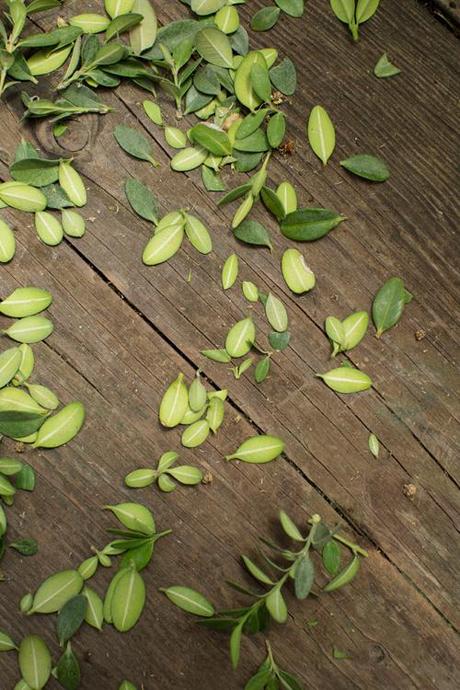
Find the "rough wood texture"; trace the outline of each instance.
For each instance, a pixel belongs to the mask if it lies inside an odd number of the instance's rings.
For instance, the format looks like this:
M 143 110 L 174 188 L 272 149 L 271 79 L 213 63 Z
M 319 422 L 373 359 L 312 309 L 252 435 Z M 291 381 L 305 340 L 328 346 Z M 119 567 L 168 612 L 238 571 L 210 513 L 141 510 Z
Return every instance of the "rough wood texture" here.
M 257 535 L 277 536 L 275 516 L 281 506 L 300 521 L 317 511 L 369 549 L 370 555 L 356 581 L 342 592 L 298 605 L 290 596 L 291 619 L 286 627 L 274 626 L 269 635 L 279 658 L 302 678 L 306 688 L 453 689 L 458 648 L 458 462 L 459 438 L 456 360 L 458 353 L 458 275 L 454 265 L 456 205 L 454 143 L 458 121 L 455 91 L 458 64 L 454 37 L 418 3 L 386 0 L 355 47 L 326 4 L 310 2 L 303 20 L 287 20 L 267 34 L 250 36 L 255 46 L 274 45 L 296 61 L 300 89 L 287 107 L 290 135 L 297 147 L 292 158 L 277 156 L 270 170 L 273 184 L 289 178 L 297 185 L 302 203 L 335 208 L 350 218 L 336 232 L 303 250 L 319 281 L 314 293 L 294 299 L 280 279 L 279 259 L 285 244 L 271 219 L 260 210 L 253 215 L 271 228 L 275 253 L 236 246 L 229 230 L 230 209 L 216 210 L 216 196 L 203 192 L 198 175 L 171 174 L 161 132 L 146 119 L 139 104 L 143 94 L 126 85 L 104 96 L 115 112 L 102 118 L 89 117 L 71 125 L 71 134 L 55 141 L 48 125 L 21 125 L 21 106 L 13 93 L 0 110 L 3 132 L 0 174 L 6 180 L 12 152 L 24 133 L 47 154 L 72 153 L 89 189 L 87 236 L 52 249 L 40 244 L 26 215 L 1 211 L 17 228 L 18 253 L 11 265 L 0 268 L 1 295 L 19 285 L 36 284 L 52 290 L 55 334 L 37 348 L 37 380 L 53 386 L 64 401 L 81 398 L 88 407 L 88 424 L 75 442 L 57 451 L 26 453 L 39 475 L 36 493 L 20 497 L 10 512 L 11 534 L 37 536 L 40 554 L 27 561 L 9 552 L 3 565 L 7 580 L 1 587 L 0 625 L 19 637 L 27 631 L 41 631 L 57 653 L 51 618 L 19 618 L 16 601 L 50 573 L 80 563 L 92 546 L 105 543 L 104 529 L 113 522 L 99 508 L 128 497 L 144 501 L 154 510 L 161 528 L 171 527 L 175 534 L 161 542 L 146 578 L 150 602 L 138 627 L 123 637 L 108 628 L 100 634 L 84 629 L 73 645 L 83 661 L 83 690 L 116 688 L 125 676 L 143 688 L 237 690 L 262 660 L 262 639 L 245 640 L 242 666 L 235 675 L 229 669 L 227 637 L 201 630 L 157 593 L 157 588 L 180 582 L 207 592 L 222 607 L 243 601 L 223 581 L 242 577 L 238 554 L 256 555 Z M 122 476 L 179 444 L 178 434 L 159 429 L 155 414 L 164 386 L 181 370 L 189 376 L 200 365 L 212 386 L 230 388 L 224 430 L 200 449 L 181 455 L 214 475 L 212 484 L 166 496 L 154 491 L 129 492 L 122 486 Z M 241 259 L 241 276 L 279 294 L 289 307 L 293 346 L 275 357 L 272 377 L 259 387 L 247 376 L 236 382 L 226 368 L 202 359 L 199 349 L 221 346 L 226 330 L 249 310 L 237 287 L 224 295 L 218 283 L 224 257 L 236 249 Z M 378 341 L 370 335 L 349 359 L 372 375 L 375 385 L 371 392 L 344 398 L 329 391 L 313 374 L 327 369 L 329 346 L 321 328 L 325 317 L 368 308 L 377 289 L 389 275 L 401 275 L 415 296 L 399 327 Z M 122 191 L 129 174 L 152 186 L 165 212 L 182 202 L 195 209 L 214 234 L 215 253 L 205 258 L 185 246 L 172 262 L 154 269 L 141 265 L 140 255 L 151 228 L 132 214 Z M 254 430 L 281 434 L 286 442 L 286 457 L 264 468 L 225 463 L 222 457 Z M 323 170 L 305 144 L 304 119 L 313 104 L 324 103 L 336 124 L 339 139 L 333 161 Z M 351 177 L 336 163 L 348 155 L 362 150 L 381 153 L 392 167 L 392 178 L 384 185 L 372 186 Z M 150 135 L 162 165 L 158 171 L 130 158 L 113 142 L 113 127 L 123 120 Z M 373 65 L 384 50 L 402 70 L 402 76 L 383 82 L 371 77 Z M 18 677 L 12 655 L 1 656 L 0 690 L 11 690 Z M 156 2 L 161 22 L 187 14 L 179 3 Z M 366 449 L 371 430 L 382 440 L 382 456 L 376 461 Z M 262 334 L 268 332 L 259 308 L 250 308 Z M 350 660 L 333 660 L 332 646 L 351 652 Z M 402 491 L 408 482 L 418 487 L 413 502 Z M 95 587 L 102 593 L 109 574 L 103 572 Z M 72 2 L 64 10 L 73 15 L 81 3 Z M 427 331 L 422 342 L 413 337 L 418 328 Z M 319 621 L 315 629 L 305 627 L 309 617 Z M 174 111 L 163 101 L 171 123 Z

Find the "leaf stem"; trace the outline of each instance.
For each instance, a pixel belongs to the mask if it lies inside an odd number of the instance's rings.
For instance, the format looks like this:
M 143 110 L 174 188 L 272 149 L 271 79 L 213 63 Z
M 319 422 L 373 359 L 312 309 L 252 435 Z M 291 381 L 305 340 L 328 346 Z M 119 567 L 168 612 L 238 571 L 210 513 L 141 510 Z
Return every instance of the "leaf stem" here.
M 347 539 L 338 534 L 334 534 L 332 538 L 348 547 L 354 554 L 358 554 L 366 558 L 368 557 L 368 552 L 360 547 L 360 546 L 351 542 Z

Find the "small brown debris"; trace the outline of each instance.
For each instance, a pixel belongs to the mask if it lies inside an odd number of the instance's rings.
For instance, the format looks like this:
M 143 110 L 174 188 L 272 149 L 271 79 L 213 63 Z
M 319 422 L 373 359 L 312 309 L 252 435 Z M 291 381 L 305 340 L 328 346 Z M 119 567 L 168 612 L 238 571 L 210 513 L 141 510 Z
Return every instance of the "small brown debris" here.
M 25 444 L 21 442 L 16 442 L 18 443 L 15 443 L 14 449 L 16 453 L 24 453 L 25 451 Z
M 280 152 L 285 155 L 291 155 L 294 153 L 295 149 L 295 142 L 293 139 L 289 139 L 279 147 Z
M 288 99 L 279 91 L 274 91 L 272 94 L 272 103 L 275 105 L 279 105 L 286 101 Z
M 415 333 L 414 335 L 416 340 L 419 341 L 423 340 L 426 336 L 426 331 L 422 329 L 418 329 Z
M 238 121 L 242 119 L 239 113 L 231 113 L 225 120 L 223 124 L 223 127 L 224 131 L 228 131 L 233 124 Z
M 413 500 L 414 499 L 417 492 L 417 486 L 412 483 L 408 483 L 403 486 L 403 492 L 405 496 L 411 500 Z
M 211 472 L 207 471 L 204 475 L 202 481 L 203 484 L 210 484 L 213 480 L 213 476 Z

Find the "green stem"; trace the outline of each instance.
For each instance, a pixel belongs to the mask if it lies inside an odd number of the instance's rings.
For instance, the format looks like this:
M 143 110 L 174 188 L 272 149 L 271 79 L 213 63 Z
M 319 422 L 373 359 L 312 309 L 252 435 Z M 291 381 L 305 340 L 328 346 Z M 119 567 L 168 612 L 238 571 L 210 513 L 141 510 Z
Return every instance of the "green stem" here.
M 358 24 L 354 22 L 350 23 L 349 27 L 352 34 L 353 39 L 356 43 L 359 39 L 359 31 Z
M 351 542 L 347 539 L 338 534 L 334 534 L 332 538 L 348 547 L 354 554 L 358 554 L 366 558 L 368 557 L 368 552 L 360 547 L 360 546 Z

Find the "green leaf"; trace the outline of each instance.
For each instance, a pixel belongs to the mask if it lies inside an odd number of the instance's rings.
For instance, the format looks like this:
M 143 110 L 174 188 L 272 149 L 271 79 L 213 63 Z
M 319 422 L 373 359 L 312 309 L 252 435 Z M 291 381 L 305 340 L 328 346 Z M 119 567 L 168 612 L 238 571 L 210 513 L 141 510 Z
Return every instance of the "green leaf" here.
M 218 173 L 204 165 L 203 165 L 201 169 L 203 183 L 207 191 L 216 192 L 225 191 L 225 184 Z
M 126 14 L 120 15 L 114 18 L 106 29 L 106 41 L 108 41 L 131 29 L 140 23 L 143 19 L 143 15 L 134 13 L 128 13 Z
M 272 67 L 269 73 L 272 84 L 274 88 L 286 96 L 290 96 L 294 94 L 297 86 L 297 77 L 294 63 L 288 58 L 284 58 L 280 64 L 274 67 Z
M 301 542 L 305 541 L 297 526 L 295 524 L 285 511 L 281 510 L 279 514 L 280 522 L 282 527 L 284 531 L 291 539 Z
M 191 2 L 187 2 L 191 7 L 192 11 L 199 16 L 204 16 L 216 13 L 220 9 L 226 4 L 226 0 L 191 0 Z
M 63 654 L 60 658 L 56 667 L 56 678 L 65 690 L 77 690 L 80 686 L 80 668 L 78 660 L 73 651 L 69 642 Z
M 374 457 L 378 458 L 379 454 L 379 445 L 380 447 L 379 441 L 376 435 L 372 433 L 369 435 L 368 442 L 368 446 L 370 451 Z
M 288 347 L 290 341 L 291 335 L 289 331 L 286 331 L 281 333 L 273 331 L 269 334 L 268 339 L 271 346 L 274 350 L 278 351 L 282 351 Z
M 349 25 L 350 27 L 355 21 L 355 0 L 330 0 L 331 7 L 333 11 L 336 16 L 340 21 Z
M 340 567 L 341 559 L 341 550 L 339 545 L 332 539 L 324 544 L 322 552 L 322 558 L 324 566 L 327 571 L 331 576 L 335 576 L 338 572 Z
M 59 644 L 63 647 L 73 636 L 78 630 L 85 619 L 88 602 L 86 596 L 80 594 L 67 601 L 59 612 L 57 619 L 57 633 Z
M 27 556 L 31 556 L 35 555 L 38 551 L 38 545 L 35 539 L 21 539 L 23 540 L 16 541 L 9 544 L 10 548 L 12 548 L 18 552 L 22 555 Z
M 266 379 L 269 374 L 271 366 L 271 359 L 268 355 L 258 362 L 254 373 L 254 377 L 257 383 L 262 383 Z
M 213 605 L 200 593 L 190 588 L 181 586 L 173 586 L 165 589 L 160 589 L 168 598 L 170 601 L 183 610 L 198 616 L 205 617 L 212 617 L 215 612 Z
M 231 358 L 225 349 L 216 349 L 212 350 L 202 350 L 201 352 L 204 356 L 213 361 L 220 363 L 227 363 L 231 362 Z
M 402 316 L 406 302 L 406 293 L 403 281 L 397 277 L 391 277 L 379 290 L 374 299 L 372 309 L 372 313 L 374 324 L 377 330 L 377 337 L 380 337 L 383 333 L 396 325 L 400 320 Z
M 321 238 L 340 224 L 346 218 L 331 210 L 320 208 L 304 208 L 289 214 L 282 220 L 281 225 L 282 234 L 289 239 L 299 241 L 313 241 Z
M 267 136 L 269 144 L 273 148 L 278 148 L 281 144 L 284 138 L 286 129 L 286 119 L 284 113 L 278 112 L 270 118 L 267 128 Z
M 25 636 L 20 645 L 18 658 L 19 668 L 23 679 L 32 690 L 42 690 L 46 685 L 51 674 L 52 660 L 48 647 L 42 639 L 36 635 Z
M 302 600 L 306 598 L 310 592 L 314 581 L 315 572 L 313 562 L 307 554 L 298 561 L 295 570 L 295 578 L 294 582 L 295 586 L 295 593 L 297 598 Z
M 333 649 L 333 658 L 339 660 L 350 658 L 351 658 L 351 655 L 347 652 L 342 651 L 338 649 L 338 648 L 334 646 Z
M 209 27 L 201 30 L 196 37 L 196 48 L 201 57 L 211 64 L 222 67 L 228 68 L 232 68 L 233 64 L 233 56 L 231 44 L 228 36 L 216 28 Z
M 238 151 L 250 153 L 262 153 L 269 150 L 270 147 L 268 141 L 266 134 L 261 127 L 245 138 L 239 139 L 237 138 L 234 143 L 234 149 Z
M 148 187 L 138 180 L 134 178 L 130 178 L 126 181 L 125 188 L 126 196 L 131 206 L 135 212 L 143 218 L 156 224 L 158 220 L 158 203 L 155 196 Z
M 356 22 L 358 25 L 363 23 L 367 21 L 374 15 L 377 10 L 381 0 L 357 0 L 356 11 Z
M 304 0 L 275 0 L 276 5 L 284 12 L 290 16 L 296 18 L 302 17 L 304 10 Z
M 228 136 L 225 132 L 203 124 L 198 124 L 191 129 L 189 133 L 190 139 L 195 143 L 201 146 L 211 153 L 217 156 L 225 156 L 231 154 L 232 149 L 232 145 Z
M 143 20 L 130 31 L 130 42 L 133 52 L 138 55 L 150 48 L 154 45 L 157 35 L 157 20 L 154 8 L 149 0 L 135 0 L 132 9 L 132 13 L 143 15 Z
M 288 615 L 287 607 L 281 591 L 278 587 L 271 591 L 269 595 L 266 597 L 265 602 L 267 608 L 271 616 L 276 622 L 281 623 L 286 622 Z
M 255 31 L 266 31 L 272 28 L 276 23 L 279 17 L 281 11 L 279 7 L 270 6 L 272 7 L 265 7 L 256 12 L 251 21 L 251 28 Z
M 272 293 L 269 293 L 269 295 L 265 305 L 265 310 L 267 319 L 270 325 L 276 332 L 283 333 L 288 329 L 288 315 L 285 307 L 281 300 Z
M 151 144 L 143 135 L 134 129 L 126 125 L 118 125 L 114 131 L 114 136 L 118 143 L 127 153 L 136 158 L 151 162 L 156 167 L 157 163 L 153 157 Z
M 261 669 L 251 678 L 249 680 L 245 686 L 244 690 L 264 690 L 267 686 L 268 681 L 272 678 L 272 673 L 270 669 Z
M 252 88 L 256 95 L 264 102 L 269 102 L 271 99 L 271 86 L 268 69 L 266 64 L 256 63 L 252 65 L 250 79 Z
M 318 105 L 312 109 L 309 117 L 307 130 L 309 143 L 313 151 L 325 166 L 331 156 L 335 148 L 335 128 L 326 110 L 322 106 Z
M 389 61 L 386 51 L 379 59 L 374 68 L 374 75 L 378 78 L 388 78 L 400 74 L 401 70 Z
M 279 457 L 284 450 L 284 443 L 282 439 L 278 437 L 269 435 L 257 435 L 251 437 L 244 441 L 234 453 L 226 456 L 226 460 L 240 460 L 244 462 L 255 464 L 261 464 L 273 461 Z
M 360 557 L 355 554 L 352 559 L 343 570 L 332 579 L 326 585 L 323 589 L 323 591 L 328 592 L 334 591 L 344 586 L 354 579 L 359 569 L 360 565 Z
M 111 604 L 111 614 L 114 627 L 120 632 L 127 632 L 135 626 L 139 619 L 145 604 L 145 586 L 142 578 L 134 566 L 125 569 L 123 575 L 117 582 L 114 588 Z
M 0 410 L 0 434 L 12 438 L 21 438 L 26 437 L 37 431 L 44 422 L 45 418 L 43 414 L 39 414 L 7 410 Z
M 383 160 L 375 156 L 367 154 L 358 154 L 340 162 L 340 165 L 350 172 L 365 179 L 376 182 L 385 182 L 390 176 L 390 171 Z
M 244 220 L 238 227 L 233 230 L 234 235 L 241 241 L 247 244 L 267 247 L 272 251 L 272 246 L 269 234 L 265 227 L 257 221 L 251 220 Z
M 24 158 L 14 163 L 10 168 L 10 173 L 13 179 L 17 181 L 32 185 L 36 187 L 44 187 L 57 181 L 58 179 L 59 160 L 52 160 L 37 158 Z
M 246 194 L 251 190 L 251 184 L 245 184 L 228 191 L 224 196 L 219 199 L 218 205 L 222 206 L 228 203 L 230 203 L 240 198 Z
M 230 655 L 233 668 L 236 669 L 239 663 L 240 653 L 241 639 L 243 627 L 243 623 L 239 623 L 233 630 L 231 635 L 230 642 Z
M 284 690 L 304 690 L 296 678 L 290 674 L 284 671 L 279 671 L 279 678 L 281 685 Z
M 243 555 L 242 559 L 246 568 L 251 575 L 258 581 L 268 585 L 272 585 L 274 584 L 270 578 L 252 561 L 247 557 Z

